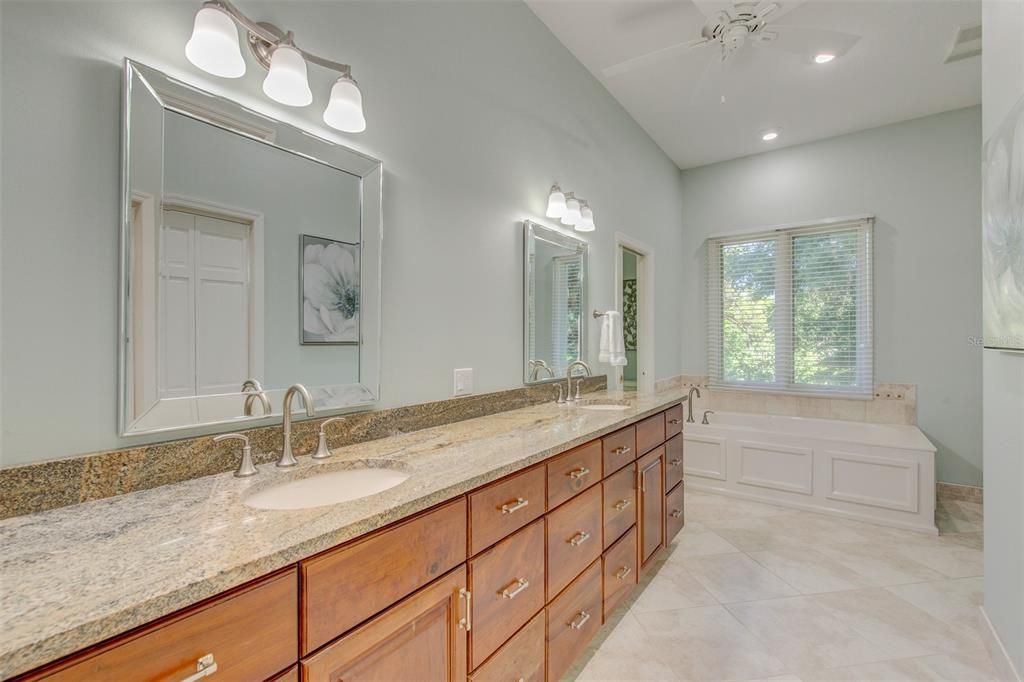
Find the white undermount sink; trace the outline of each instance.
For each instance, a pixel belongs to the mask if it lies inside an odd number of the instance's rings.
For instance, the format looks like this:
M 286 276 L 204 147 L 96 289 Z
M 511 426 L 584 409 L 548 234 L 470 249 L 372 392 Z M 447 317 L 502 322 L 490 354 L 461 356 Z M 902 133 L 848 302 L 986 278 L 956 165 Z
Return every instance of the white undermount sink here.
M 616 402 L 598 401 L 590 402 L 579 404 L 579 409 L 601 411 L 623 411 L 631 408 L 628 404 Z
M 409 478 L 408 473 L 386 468 L 351 468 L 322 473 L 276 485 L 255 493 L 244 500 L 245 505 L 258 509 L 273 510 L 293 510 L 319 507 L 358 499 L 382 492 L 397 486 Z

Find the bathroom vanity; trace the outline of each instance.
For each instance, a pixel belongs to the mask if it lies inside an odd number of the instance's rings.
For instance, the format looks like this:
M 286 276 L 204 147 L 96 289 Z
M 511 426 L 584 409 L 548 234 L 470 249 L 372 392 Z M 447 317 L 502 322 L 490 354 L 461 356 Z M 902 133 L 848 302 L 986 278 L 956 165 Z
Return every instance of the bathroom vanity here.
M 196 680 L 214 674 L 224 680 L 338 680 L 351 678 L 441 680 L 558 680 L 570 667 L 605 620 L 627 596 L 683 525 L 682 440 L 683 411 L 676 392 L 632 401 L 618 415 L 548 404 L 475 420 L 478 433 L 487 421 L 521 414 L 543 441 L 571 433 L 569 448 L 550 447 L 541 457 L 529 457 L 485 476 L 482 484 L 458 481 L 461 471 L 451 472 L 448 487 L 459 492 L 419 498 L 427 508 L 406 516 L 384 492 L 361 505 L 381 527 L 305 556 L 295 546 L 281 556 L 300 552 L 293 562 L 25 674 L 18 680 Z M 398 448 L 398 437 L 344 449 Z M 394 494 L 423 491 L 415 472 Z M 457 444 L 477 451 L 488 446 L 486 437 Z M 232 553 L 259 552 L 260 533 L 254 532 L 252 548 L 233 548 Z M 96 575 L 95 579 L 117 589 L 117 577 Z M 250 517 L 290 516 L 291 512 L 264 511 Z M 250 485 L 222 475 L 223 485 Z M 548 414 L 547 424 L 539 424 L 538 413 Z M 354 509 L 361 500 L 340 505 Z M 387 525 L 388 515 L 402 517 Z

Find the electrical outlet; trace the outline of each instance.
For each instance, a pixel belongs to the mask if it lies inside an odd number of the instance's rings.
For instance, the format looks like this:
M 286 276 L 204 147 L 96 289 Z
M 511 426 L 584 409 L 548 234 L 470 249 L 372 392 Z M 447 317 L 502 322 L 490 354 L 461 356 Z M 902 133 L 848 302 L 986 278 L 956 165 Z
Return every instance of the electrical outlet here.
M 471 395 L 474 391 L 473 386 L 473 368 L 454 369 L 454 383 L 453 396 Z

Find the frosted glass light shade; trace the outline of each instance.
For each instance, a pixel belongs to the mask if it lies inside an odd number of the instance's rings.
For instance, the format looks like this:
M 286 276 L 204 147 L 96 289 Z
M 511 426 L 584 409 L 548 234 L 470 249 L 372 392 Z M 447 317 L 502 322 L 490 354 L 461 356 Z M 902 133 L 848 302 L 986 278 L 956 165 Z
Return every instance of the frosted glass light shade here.
M 581 208 L 581 217 L 580 221 L 576 223 L 574 227 L 576 231 L 583 232 L 590 232 L 595 230 L 596 228 L 593 218 L 593 211 L 585 202 Z
M 352 133 L 364 132 L 366 125 L 363 109 L 362 96 L 357 84 L 351 77 L 341 76 L 332 87 L 329 103 L 323 114 L 323 119 L 326 124 L 340 131 Z
M 194 22 L 193 32 L 185 47 L 186 57 L 193 65 L 215 76 L 227 78 L 237 78 L 244 75 L 246 68 L 239 46 L 238 31 L 234 22 L 224 10 L 213 6 L 204 6 L 197 12 Z
M 268 97 L 284 105 L 299 107 L 309 105 L 312 101 L 312 95 L 308 81 L 306 63 L 300 52 L 295 48 L 289 45 L 279 45 L 274 49 L 268 74 L 263 83 L 263 90 Z
M 575 226 L 581 219 L 580 202 L 574 197 L 570 194 L 566 201 L 566 209 L 561 218 L 561 223 L 564 225 Z
M 566 208 L 566 200 L 565 196 L 557 185 L 553 186 L 549 195 L 546 213 L 546 217 L 553 218 L 560 218 L 564 215 Z

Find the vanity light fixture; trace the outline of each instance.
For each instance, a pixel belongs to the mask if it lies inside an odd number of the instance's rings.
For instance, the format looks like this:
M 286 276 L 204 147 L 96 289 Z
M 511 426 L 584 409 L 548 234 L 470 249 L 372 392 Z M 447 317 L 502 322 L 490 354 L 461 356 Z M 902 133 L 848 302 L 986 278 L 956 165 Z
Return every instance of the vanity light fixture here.
M 566 208 L 564 213 L 561 218 L 561 224 L 569 226 L 574 226 L 581 221 L 581 206 L 579 201 L 571 191 L 566 196 Z
M 596 228 L 593 218 L 593 212 L 587 201 L 581 199 L 581 210 L 580 208 L 581 217 L 580 221 L 575 224 L 574 229 L 580 232 L 590 232 L 595 230 Z
M 313 99 L 307 76 L 307 62 L 338 72 L 340 76 L 334 84 L 323 117 L 326 124 L 344 132 L 362 132 L 366 127 L 361 93 L 348 65 L 332 61 L 302 50 L 294 44 L 293 35 L 267 22 L 256 22 L 248 18 L 229 0 L 207 0 L 196 14 L 192 36 L 186 44 L 185 53 L 192 64 L 212 75 L 228 78 L 237 78 L 245 74 L 245 63 L 240 52 L 237 26 L 246 31 L 248 44 L 258 63 L 269 71 L 262 87 L 266 95 L 276 101 L 289 106 L 307 106 Z
M 561 218 L 564 214 L 566 210 L 566 199 L 565 195 L 561 190 L 557 183 L 551 187 L 549 195 L 546 213 L 546 217 L 551 218 Z

